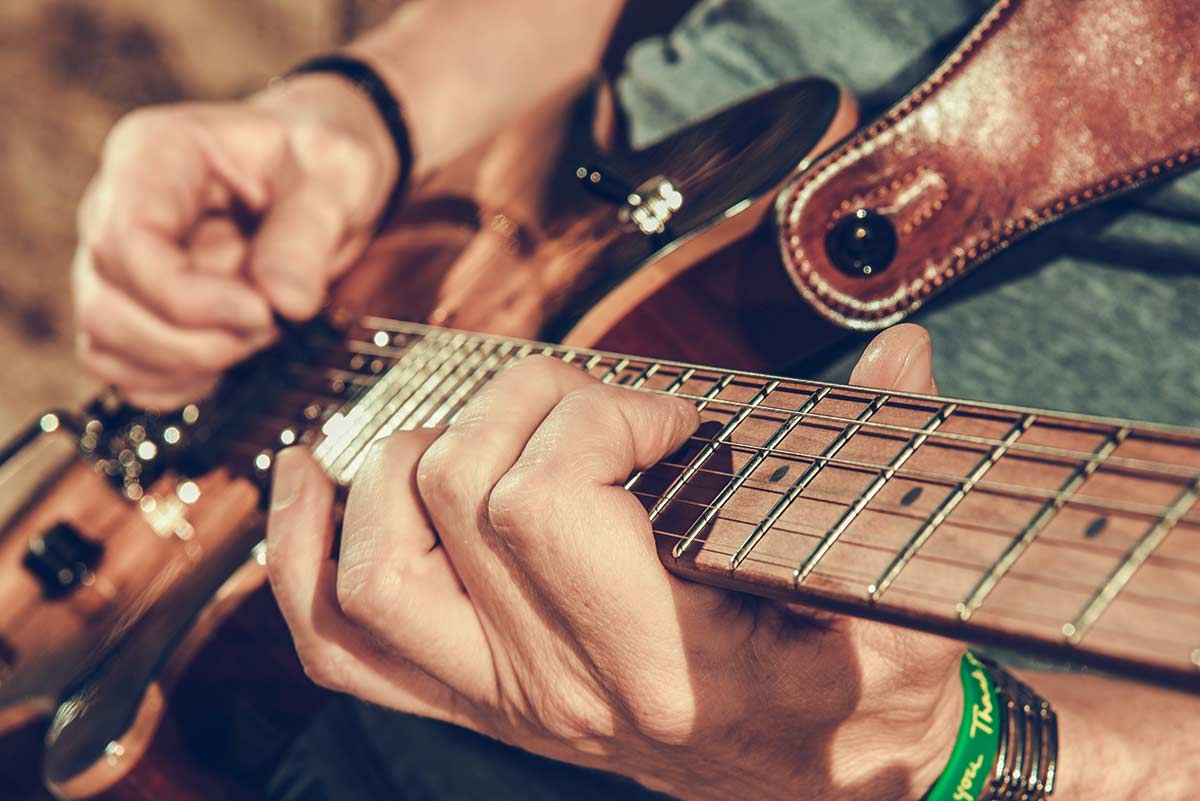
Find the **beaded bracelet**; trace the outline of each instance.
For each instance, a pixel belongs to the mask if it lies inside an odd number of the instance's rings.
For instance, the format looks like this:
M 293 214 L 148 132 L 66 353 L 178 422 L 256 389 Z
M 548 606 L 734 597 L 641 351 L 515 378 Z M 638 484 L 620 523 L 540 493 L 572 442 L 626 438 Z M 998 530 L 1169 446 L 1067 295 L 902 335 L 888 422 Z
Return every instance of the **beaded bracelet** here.
M 961 726 L 948 765 L 922 801 L 1042 801 L 1053 793 L 1057 761 L 1057 719 L 1049 704 L 1024 684 L 993 662 L 966 651 L 961 662 L 960 673 L 964 690 L 964 708 Z
M 315 73 L 335 74 L 342 77 L 348 81 L 375 106 L 393 142 L 398 158 L 398 177 L 379 217 L 380 222 L 386 221 L 400 204 L 405 196 L 412 173 L 413 155 L 410 135 L 399 102 L 382 77 L 366 62 L 356 58 L 339 54 L 317 56 L 290 69 L 284 78 Z

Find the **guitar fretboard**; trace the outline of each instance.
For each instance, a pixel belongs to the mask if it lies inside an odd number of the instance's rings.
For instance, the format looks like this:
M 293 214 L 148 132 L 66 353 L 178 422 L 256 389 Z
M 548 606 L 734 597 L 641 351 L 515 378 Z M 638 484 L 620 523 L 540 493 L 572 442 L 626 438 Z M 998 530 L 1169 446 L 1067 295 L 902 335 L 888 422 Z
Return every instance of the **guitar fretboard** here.
M 625 485 L 646 505 L 667 568 L 696 580 L 926 628 L 967 639 L 1008 642 L 1196 689 L 1200 687 L 1200 432 L 759 375 L 481 335 L 368 317 L 351 330 L 347 364 L 322 374 L 352 400 L 306 415 L 320 429 L 312 445 L 319 462 L 338 483 L 351 483 L 369 444 L 393 431 L 447 425 L 495 374 L 525 356 L 543 354 L 578 366 L 603 382 L 685 398 L 699 406 L 703 423 L 682 450 Z

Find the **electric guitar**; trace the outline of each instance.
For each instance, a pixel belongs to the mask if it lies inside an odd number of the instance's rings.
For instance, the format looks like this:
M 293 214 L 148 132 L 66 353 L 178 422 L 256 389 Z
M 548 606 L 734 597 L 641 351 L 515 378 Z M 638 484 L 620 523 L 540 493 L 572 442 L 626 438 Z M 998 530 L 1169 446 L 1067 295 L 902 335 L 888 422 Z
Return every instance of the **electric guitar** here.
M 620 155 L 596 150 L 586 109 L 545 109 L 417 193 L 359 266 L 340 283 L 322 321 L 286 330 L 281 345 L 234 369 L 215 397 L 166 416 L 141 412 L 105 395 L 84 411 L 49 411 L 0 453 L 0 767 L 9 795 L 31 797 L 43 779 L 61 798 L 255 798 L 279 755 L 322 699 L 302 674 L 265 583 L 261 506 L 277 449 L 307 444 L 336 482 L 350 483 L 369 443 L 393 430 L 445 424 L 502 367 L 534 352 L 573 362 L 603 381 L 694 400 L 705 422 L 682 451 L 627 484 L 647 508 L 666 568 L 691 580 L 996 644 L 1200 692 L 1200 549 L 1200 431 L 825 384 L 770 375 L 858 330 L 883 325 L 1001 245 L 967 251 L 925 283 L 909 239 L 921 222 L 889 230 L 893 218 L 929 219 L 955 188 L 911 169 L 872 194 L 845 187 L 881 176 L 854 172 L 880 136 L 892 140 L 936 93 L 920 89 L 854 138 L 854 103 L 827 81 L 807 80 L 760 95 L 648 149 Z M 831 185 L 849 199 L 823 218 L 810 210 Z M 1012 24 L 1014 3 L 1000 3 L 980 27 Z M 518 143 L 536 143 L 546 159 L 511 159 Z M 499 173 L 506 192 L 479 192 L 480 176 Z M 1004 245 L 1041 223 L 1035 220 L 1006 229 Z M 1072 204 L 1138 184 L 1134 179 Z

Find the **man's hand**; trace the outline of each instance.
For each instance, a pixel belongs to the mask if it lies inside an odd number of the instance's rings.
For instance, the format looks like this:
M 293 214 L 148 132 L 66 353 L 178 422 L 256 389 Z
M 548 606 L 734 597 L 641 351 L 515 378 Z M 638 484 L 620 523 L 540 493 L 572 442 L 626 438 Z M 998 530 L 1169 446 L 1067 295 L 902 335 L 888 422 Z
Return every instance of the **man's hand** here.
M 73 267 L 80 358 L 91 373 L 121 389 L 131 401 L 147 407 L 171 408 L 206 392 L 224 369 L 272 341 L 276 333 L 272 313 L 303 320 L 318 311 L 329 283 L 363 250 L 398 171 L 393 145 L 373 106 L 347 82 L 332 76 L 303 76 L 242 103 L 189 103 L 135 111 L 115 126 L 105 146 L 101 168 L 89 186 L 79 211 L 79 243 Z
M 270 578 L 306 669 L 316 682 L 388 707 L 457 723 L 547 756 L 627 774 L 652 787 L 689 798 L 916 799 L 940 773 L 954 738 L 962 701 L 956 671 L 962 647 L 938 638 L 758 600 L 675 579 L 660 564 L 644 507 L 620 485 L 636 469 L 649 466 L 681 446 L 697 425 L 697 411 L 685 401 L 600 384 L 574 367 L 534 357 L 497 376 L 446 430 L 396 433 L 373 449 L 349 494 L 338 561 L 330 560 L 332 489 L 307 452 L 295 448 L 280 456 L 268 536 Z M 928 336 L 916 326 L 900 326 L 879 337 L 857 369 L 855 381 L 924 393 L 933 389 Z

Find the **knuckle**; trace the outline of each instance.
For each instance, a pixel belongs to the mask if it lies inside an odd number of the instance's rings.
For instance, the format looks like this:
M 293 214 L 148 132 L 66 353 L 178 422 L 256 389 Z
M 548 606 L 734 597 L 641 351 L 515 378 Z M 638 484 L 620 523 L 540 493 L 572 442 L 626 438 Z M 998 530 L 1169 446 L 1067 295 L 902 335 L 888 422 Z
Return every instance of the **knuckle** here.
M 595 384 L 573 390 L 565 395 L 559 405 L 559 413 L 571 419 L 587 419 L 590 427 L 598 426 L 608 430 L 618 424 L 621 419 L 615 405 L 618 400 L 614 395 L 611 387 L 601 384 Z
M 335 585 L 335 592 L 338 605 L 345 617 L 355 624 L 368 629 L 374 629 L 380 620 L 393 619 L 403 610 L 395 608 L 396 601 L 401 595 L 393 591 L 394 585 L 403 580 L 404 566 L 395 564 L 393 560 L 382 558 L 365 559 L 357 558 L 350 560 L 349 566 L 343 566 L 339 569 Z M 360 532 L 362 536 L 372 537 L 374 532 Z
M 502 534 L 508 542 L 520 542 L 536 531 L 539 521 L 544 521 L 547 499 L 553 497 L 553 479 L 542 472 L 517 469 L 509 472 L 496 484 L 489 495 L 487 503 L 487 515 L 492 527 Z
M 629 707 L 633 726 L 644 737 L 666 746 L 685 746 L 693 737 L 696 729 L 697 707 L 696 699 L 689 690 L 674 689 L 670 687 L 658 687 L 651 691 L 641 693 L 630 700 Z
M 616 716 L 610 706 L 590 692 L 571 693 L 557 692 L 547 692 L 535 712 L 537 726 L 555 739 L 576 744 L 591 742 L 611 737 L 614 733 Z
M 301 643 L 296 646 L 303 671 L 310 681 L 323 688 L 338 692 L 349 690 L 349 680 L 347 667 L 339 654 L 325 647 L 309 644 Z
M 460 506 L 475 501 L 476 484 L 471 473 L 469 459 L 460 458 L 457 438 L 448 431 L 428 448 L 419 461 L 416 473 L 416 482 L 419 495 L 426 506 L 443 508 Z

